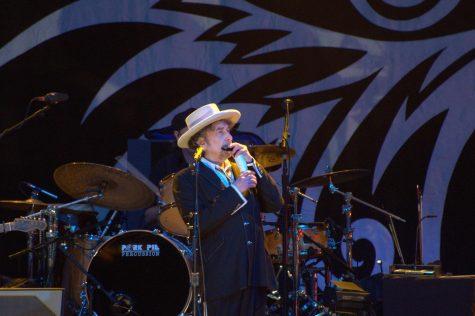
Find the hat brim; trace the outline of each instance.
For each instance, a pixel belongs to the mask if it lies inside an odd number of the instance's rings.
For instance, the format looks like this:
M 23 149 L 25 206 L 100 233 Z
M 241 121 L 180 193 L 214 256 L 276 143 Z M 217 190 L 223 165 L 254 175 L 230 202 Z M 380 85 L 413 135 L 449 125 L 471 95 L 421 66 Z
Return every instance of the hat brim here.
M 189 148 L 189 140 L 196 134 L 201 130 L 207 126 L 215 122 L 222 120 L 229 120 L 231 123 L 231 127 L 235 125 L 239 120 L 242 114 L 236 110 L 230 109 L 228 110 L 224 110 L 214 114 L 199 122 L 186 131 L 184 134 L 180 136 L 177 142 L 179 148 Z

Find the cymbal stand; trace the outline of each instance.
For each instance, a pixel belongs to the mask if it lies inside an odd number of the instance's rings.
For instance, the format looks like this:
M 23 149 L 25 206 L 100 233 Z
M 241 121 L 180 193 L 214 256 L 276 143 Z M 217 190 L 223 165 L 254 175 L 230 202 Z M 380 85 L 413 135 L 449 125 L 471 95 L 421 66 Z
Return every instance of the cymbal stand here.
M 102 192 L 97 192 L 95 194 L 78 199 L 68 203 L 54 205 L 54 209 L 56 210 L 64 208 L 66 208 L 69 206 L 77 204 L 84 202 L 87 202 L 93 199 L 97 198 L 101 198 L 104 196 Z M 48 208 L 47 209 L 43 209 L 35 213 L 34 213 L 24 217 L 27 218 L 37 217 L 41 215 L 47 215 L 49 211 Z
M 95 247 L 98 247 L 100 243 L 103 239 L 106 234 L 110 228 L 111 225 L 118 213 L 118 211 L 116 210 L 114 210 L 108 221 L 104 227 L 104 228 L 99 236 L 97 246 Z
M 351 228 L 351 213 L 352 207 L 350 202 L 354 200 L 355 201 L 372 209 L 382 214 L 386 215 L 389 219 L 389 227 L 396 249 L 401 260 L 403 264 L 405 263 L 404 259 L 397 235 L 396 231 L 394 226 L 393 219 L 406 223 L 406 220 L 390 212 L 373 205 L 358 198 L 353 196 L 351 192 L 346 192 L 340 191 L 330 180 L 329 186 L 329 190 L 332 194 L 336 193 L 344 197 L 345 203 L 342 208 L 345 214 L 346 218 L 345 237 L 347 245 L 347 261 L 351 269 L 352 267 L 352 252 L 353 236 L 353 232 Z
M 102 198 L 104 193 L 100 192 L 95 194 L 67 203 L 56 205 L 49 205 L 47 208 L 26 216 L 26 218 L 36 217 L 41 216 L 46 216 L 48 224 L 48 228 L 46 234 L 46 240 L 44 244 L 40 244 L 37 248 L 45 246 L 47 247 L 46 264 L 46 278 L 44 281 L 44 286 L 50 287 L 53 286 L 54 280 L 54 270 L 56 254 L 56 240 L 58 239 L 59 233 L 57 222 L 57 210 L 76 204 L 88 201 L 95 198 Z M 29 252 L 29 256 L 33 253 Z M 33 249 L 30 246 L 29 249 Z
M 345 240 L 347 247 L 347 265 L 352 268 L 353 254 L 352 248 L 353 246 L 353 231 L 351 226 L 352 212 L 352 207 L 351 203 L 352 193 L 350 192 L 346 192 L 344 196 L 344 200 L 345 202 L 342 207 L 342 211 L 345 216 L 345 228 L 344 232 L 345 236 Z
M 33 280 L 35 277 L 35 262 L 34 254 L 33 252 L 29 252 L 27 258 L 27 273 L 29 280 Z M 27 235 L 27 246 L 30 250 L 34 247 L 35 243 L 35 236 L 36 232 L 28 232 Z M 32 199 L 38 199 L 39 193 L 36 191 L 32 191 L 30 197 Z M 42 242 L 43 232 L 39 231 L 41 232 L 38 232 L 38 238 L 37 242 L 40 243 Z M 38 273 L 41 265 L 39 263 L 43 260 L 40 259 L 36 260 L 37 264 Z
M 307 199 L 311 201 L 317 205 L 318 201 L 303 193 L 302 193 L 298 187 L 294 187 L 289 190 L 291 194 L 293 199 L 293 213 L 291 217 L 292 219 L 292 232 L 293 236 L 292 240 L 293 260 L 293 282 L 294 296 L 295 294 L 293 305 L 294 312 L 294 316 L 298 316 L 300 312 L 299 307 L 299 292 L 300 284 L 299 286 L 300 278 L 300 245 L 299 223 L 302 215 L 298 213 L 298 202 L 299 196 Z
M 44 286 L 48 287 L 52 287 L 54 284 L 54 269 L 56 254 L 56 242 L 52 242 L 47 244 L 46 269 L 46 279 L 44 282 Z M 56 240 L 59 234 L 57 222 L 57 215 L 56 210 L 54 206 L 48 206 L 46 214 L 47 216 L 47 221 L 46 242 L 52 241 Z

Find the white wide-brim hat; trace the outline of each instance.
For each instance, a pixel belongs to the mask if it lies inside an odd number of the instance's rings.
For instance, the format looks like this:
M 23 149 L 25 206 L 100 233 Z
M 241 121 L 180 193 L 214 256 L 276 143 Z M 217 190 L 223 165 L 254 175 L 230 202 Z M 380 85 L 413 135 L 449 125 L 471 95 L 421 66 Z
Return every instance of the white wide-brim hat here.
M 211 103 L 201 107 L 197 109 L 187 116 L 185 120 L 188 130 L 183 134 L 178 139 L 177 143 L 180 148 L 189 148 L 189 140 L 196 134 L 204 128 L 209 125 L 215 122 L 222 120 L 227 120 L 231 122 L 231 127 L 235 125 L 239 121 L 241 114 L 238 110 L 232 109 L 220 111 L 216 103 Z

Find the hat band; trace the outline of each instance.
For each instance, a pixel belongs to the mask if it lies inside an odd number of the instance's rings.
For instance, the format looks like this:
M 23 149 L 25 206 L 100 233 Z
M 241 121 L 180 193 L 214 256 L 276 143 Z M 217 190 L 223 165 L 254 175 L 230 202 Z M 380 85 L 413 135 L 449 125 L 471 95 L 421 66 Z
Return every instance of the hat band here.
M 189 129 L 190 128 L 191 128 L 195 125 L 202 121 L 203 121 L 207 118 L 213 115 L 213 113 L 210 114 L 208 111 L 207 113 L 205 113 L 197 118 L 191 122 L 190 123 Z

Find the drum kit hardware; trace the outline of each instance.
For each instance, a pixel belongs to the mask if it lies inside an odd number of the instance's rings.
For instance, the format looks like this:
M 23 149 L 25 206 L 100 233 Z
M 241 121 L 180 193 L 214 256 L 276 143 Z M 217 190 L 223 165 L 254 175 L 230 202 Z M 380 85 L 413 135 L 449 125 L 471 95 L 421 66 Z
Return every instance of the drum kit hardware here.
M 2 226 L 6 230 L 18 230 L 43 234 L 33 245 L 10 256 L 15 257 L 30 253 L 39 258 L 34 264 L 38 271 L 30 276 L 43 286 L 54 286 L 56 281 L 54 272 L 57 265 L 57 249 L 66 259 L 61 277 L 71 312 L 77 315 L 140 315 L 152 313 L 170 315 L 184 315 L 190 309 L 192 297 L 193 260 L 190 245 L 190 229 L 181 215 L 174 201 L 172 188 L 174 173 L 160 180 L 158 201 L 153 192 L 137 178 L 119 169 L 92 163 L 76 162 L 60 166 L 54 173 L 54 180 L 61 189 L 76 200 L 66 203 L 45 203 L 36 197 L 23 200 L 0 200 L 0 208 L 26 212 L 24 216 Z M 345 203 L 343 207 L 347 220 L 344 232 L 344 240 L 347 244 L 347 263 L 333 253 L 332 222 L 301 222 L 301 215 L 296 212 L 291 213 L 287 236 L 289 266 L 285 268 L 282 264 L 285 255 L 282 229 L 273 222 L 262 222 L 275 227 L 265 233 L 264 245 L 274 265 L 279 268 L 278 275 L 285 273 L 294 289 L 287 297 L 290 302 L 296 302 L 296 308 L 287 315 L 325 315 L 326 306 L 319 301 L 317 281 L 320 274 L 324 279 L 326 286 L 330 286 L 331 262 L 336 262 L 352 275 L 352 261 L 351 201 L 362 203 L 387 215 L 391 219 L 404 220 L 338 189 L 335 185 L 357 179 L 367 174 L 367 170 L 355 169 L 329 173 L 295 182 L 289 190 L 295 210 L 300 197 L 317 204 L 316 200 L 301 190 L 318 186 L 327 186 L 331 192 L 344 196 Z M 161 231 L 132 230 L 109 234 L 108 230 L 119 210 L 143 209 L 155 204 L 160 208 L 158 219 Z M 114 211 L 103 227 L 98 227 L 97 219 L 74 229 L 66 228 L 62 216 L 96 219 L 95 204 Z M 270 308 L 275 314 L 279 312 L 286 297 L 275 291 Z M 323 262 L 324 267 L 313 267 L 315 260 Z M 278 151 L 271 149 L 269 157 Z
M 29 198 L 25 200 L 0 200 L 0 208 L 4 209 L 21 211 L 26 212 L 43 210 L 49 206 L 55 206 L 55 204 L 50 204 L 42 202 L 41 200 Z M 92 216 L 96 216 L 97 212 L 92 208 L 90 204 L 75 204 L 70 206 L 67 208 L 62 208 L 60 213 L 66 214 L 79 215 Z
M 319 273 L 324 277 L 326 287 L 330 286 L 330 260 L 337 263 L 348 273 L 344 276 L 350 280 L 354 280 L 353 261 L 353 231 L 351 226 L 352 210 L 352 201 L 362 204 L 386 216 L 389 220 L 389 228 L 402 263 L 404 260 L 394 226 L 393 219 L 406 223 L 404 219 L 388 211 L 375 206 L 356 197 L 350 192 L 343 192 L 334 185 L 344 183 L 361 178 L 369 173 L 364 169 L 352 169 L 327 173 L 295 182 L 288 189 L 289 194 L 292 199 L 294 212 L 290 214 L 290 224 L 288 228 L 289 242 L 289 257 L 292 261 L 284 275 L 288 275 L 292 282 L 292 290 L 288 296 L 293 309 L 288 311 L 282 311 L 286 305 L 282 304 L 281 308 L 271 307 L 278 315 L 329 315 L 326 307 L 318 299 L 317 277 Z M 346 263 L 333 250 L 333 240 L 329 226 L 334 225 L 333 221 L 329 222 L 322 222 L 302 223 L 300 214 L 296 212 L 298 205 L 298 198 L 302 197 L 317 205 L 318 201 L 305 194 L 300 190 L 319 186 L 326 187 L 333 194 L 341 195 L 344 200 L 342 207 L 342 212 L 345 216 L 345 223 L 342 241 L 346 242 Z M 283 248 L 282 235 L 278 229 L 274 229 L 265 233 L 265 246 L 274 263 L 279 264 L 279 273 L 283 268 L 282 261 Z M 324 261 L 324 268 L 314 268 L 306 263 L 315 259 Z M 311 280 L 304 285 L 300 283 L 304 274 L 309 275 Z M 277 224 L 269 222 L 263 222 L 268 225 Z
M 397 234 L 395 229 L 393 220 L 397 220 L 404 223 L 407 221 L 393 213 L 378 207 L 356 197 L 350 192 L 344 192 L 339 190 L 331 181 L 328 186 L 329 189 L 332 194 L 336 193 L 344 197 L 345 202 L 342 207 L 342 212 L 345 216 L 345 238 L 347 254 L 347 263 L 349 267 L 352 267 L 353 253 L 352 254 L 353 238 L 353 231 L 351 227 L 352 208 L 351 201 L 355 201 L 372 209 L 386 216 L 389 220 L 389 226 L 392 237 L 397 251 L 401 261 L 403 264 L 405 262 L 399 242 Z
M 309 178 L 304 179 L 296 182 L 291 185 L 292 187 L 303 188 L 308 188 L 320 186 L 327 186 L 331 184 L 338 184 L 347 182 L 355 180 L 363 177 L 367 175 L 369 171 L 365 169 L 351 169 L 349 170 L 345 170 L 333 172 L 329 172 L 321 175 Z
M 66 203 L 46 203 L 35 197 L 24 200 L 0 200 L 0 208 L 25 212 L 24 216 L 5 226 L 7 228 L 43 234 L 33 245 L 10 256 L 15 257 L 30 253 L 38 259 L 33 264 L 37 271 L 31 276 L 42 286 L 54 286 L 58 281 L 54 273 L 57 269 L 57 250 L 66 258 L 62 269 L 61 284 L 66 290 L 66 298 L 71 312 L 77 315 L 90 315 L 96 313 L 100 315 L 140 315 L 152 313 L 171 315 L 184 315 L 190 309 L 192 297 L 193 260 L 190 245 L 190 228 L 180 214 L 173 197 L 173 173 L 160 181 L 158 202 L 154 193 L 137 178 L 117 168 L 85 162 L 75 162 L 58 167 L 54 173 L 54 179 L 59 188 L 76 200 Z M 298 314 L 311 316 L 321 312 L 326 308 L 318 300 L 316 285 L 318 275 L 322 275 L 329 286 L 330 278 L 329 261 L 336 261 L 351 271 L 351 266 L 342 261 L 332 250 L 331 222 L 302 222 L 300 214 L 291 215 L 291 224 L 288 230 L 289 242 L 287 243 L 291 268 L 286 271 L 296 291 L 290 292 L 289 299 L 298 302 Z M 119 210 L 143 209 L 156 203 L 160 209 L 158 220 L 161 231 L 131 230 L 110 234 L 108 230 Z M 332 183 L 342 183 L 364 176 L 365 170 L 356 169 L 329 173 L 294 183 L 290 191 L 296 209 L 298 198 L 305 198 L 317 205 L 318 201 L 301 190 L 306 188 L 328 185 L 334 193 L 341 193 Z M 265 233 L 265 248 L 276 267 L 281 265 L 284 255 L 282 231 L 278 226 Z M 94 205 L 110 208 L 112 214 L 103 227 L 99 227 L 96 219 L 74 229 L 65 227 L 69 225 L 64 217 L 95 218 L 97 214 Z M 276 292 L 270 309 L 278 310 L 283 298 L 280 292 Z M 276 154 L 275 145 L 258 147 L 262 158 L 266 153 L 263 148 L 270 148 L 268 156 Z M 325 262 L 324 268 L 312 267 L 309 263 L 318 260 Z M 262 222 L 276 227 L 276 223 Z M 309 291 L 307 284 L 315 288 Z M 360 201 L 352 195 L 351 200 Z

